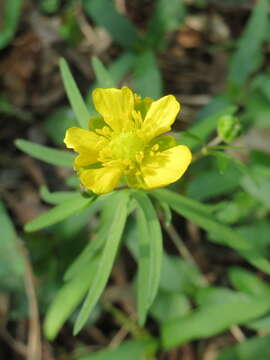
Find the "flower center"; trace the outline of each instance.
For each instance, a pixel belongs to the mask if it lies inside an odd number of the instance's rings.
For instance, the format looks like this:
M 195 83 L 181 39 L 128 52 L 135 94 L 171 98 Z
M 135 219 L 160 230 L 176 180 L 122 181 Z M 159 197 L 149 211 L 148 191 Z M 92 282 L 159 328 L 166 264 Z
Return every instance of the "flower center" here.
M 112 153 L 113 158 L 116 160 L 135 160 L 136 158 L 136 154 L 144 150 L 144 141 L 140 137 L 133 133 L 129 132 L 126 133 L 122 133 L 115 137 L 111 140 L 110 146 Z

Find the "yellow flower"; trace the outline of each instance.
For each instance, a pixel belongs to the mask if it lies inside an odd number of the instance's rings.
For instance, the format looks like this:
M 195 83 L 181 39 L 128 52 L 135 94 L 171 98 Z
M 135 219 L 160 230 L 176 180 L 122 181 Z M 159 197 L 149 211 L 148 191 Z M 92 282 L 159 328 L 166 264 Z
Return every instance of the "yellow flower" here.
M 104 89 L 98 88 L 93 91 L 93 100 L 96 110 L 101 115 L 90 119 L 89 130 L 76 127 L 68 128 L 64 141 L 67 147 L 73 149 L 80 154 L 75 159 L 74 166 L 84 187 L 98 194 L 110 192 L 119 185 L 127 185 L 134 188 L 150 189 L 165 186 L 178 180 L 186 170 L 191 161 L 191 153 L 187 146 L 177 145 L 174 139 L 171 135 L 160 135 L 169 131 L 181 106 L 172 94 L 155 101 L 149 98 L 142 99 L 125 86 L 121 89 Z

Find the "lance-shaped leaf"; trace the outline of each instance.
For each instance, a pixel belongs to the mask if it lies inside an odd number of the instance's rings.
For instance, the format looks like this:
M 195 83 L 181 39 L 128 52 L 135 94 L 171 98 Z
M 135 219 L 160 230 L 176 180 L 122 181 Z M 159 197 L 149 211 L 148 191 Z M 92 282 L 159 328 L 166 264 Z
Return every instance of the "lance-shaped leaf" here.
M 106 242 L 99 263 L 94 280 L 90 287 L 88 294 L 81 310 L 76 321 L 74 328 L 74 334 L 76 334 L 80 331 L 87 320 L 98 300 L 107 283 L 119 245 L 127 218 L 128 192 L 124 191 L 120 191 L 117 195 L 117 204 L 115 209 L 113 209 L 114 213 L 112 224 L 108 230 Z
M 55 224 L 61 221 L 75 213 L 76 213 L 82 210 L 86 207 L 90 205 L 90 203 L 94 201 L 97 197 L 87 198 L 82 197 L 80 194 L 78 196 L 71 199 L 65 201 L 56 206 L 47 212 L 42 214 L 36 218 L 25 225 L 25 231 L 30 232 L 36 231 Z
M 138 209 L 137 218 L 138 222 L 139 242 L 138 271 L 138 305 L 139 321 L 142 326 L 145 321 L 147 313 L 155 298 L 158 290 L 160 278 L 162 259 L 162 235 L 159 220 L 151 202 L 147 195 L 141 192 L 135 192 L 134 196 L 138 204 Z
M 22 139 L 15 140 L 16 147 L 20 149 L 20 150 L 37 159 L 54 165 L 66 167 L 73 168 L 73 162 L 75 158 L 75 155 L 68 152 L 67 151 L 57 150 Z
M 65 59 L 60 59 L 60 69 L 65 88 L 70 103 L 75 114 L 77 120 L 79 124 L 82 128 L 88 128 L 88 123 L 90 116 L 89 112 L 81 95 L 77 85 L 72 75 L 68 65 Z

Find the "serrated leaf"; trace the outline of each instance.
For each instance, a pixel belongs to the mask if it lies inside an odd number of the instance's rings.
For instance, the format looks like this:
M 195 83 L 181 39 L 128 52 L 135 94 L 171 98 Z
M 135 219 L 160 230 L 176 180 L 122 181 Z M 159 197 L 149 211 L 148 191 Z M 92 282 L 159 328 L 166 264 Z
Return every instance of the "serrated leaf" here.
M 139 320 L 141 325 L 144 323 L 148 309 L 152 304 L 156 296 L 158 290 L 160 279 L 162 260 L 162 254 L 163 250 L 162 245 L 162 234 L 159 221 L 153 205 L 147 195 L 141 192 L 137 192 L 133 194 L 138 204 L 138 220 L 139 242 L 139 253 L 138 260 L 139 264 L 138 285 Z
M 151 191 L 151 195 L 152 194 L 159 199 L 168 203 L 168 205 L 178 213 L 188 219 L 208 232 L 216 235 L 216 241 L 227 245 L 233 248 L 238 249 L 246 249 L 250 246 L 248 242 L 240 234 L 233 230 L 229 227 L 221 223 L 211 215 L 208 208 L 194 200 L 188 198 L 175 193 L 169 190 L 163 189 Z
M 54 165 L 66 167 L 73 168 L 73 164 L 75 157 L 75 155 L 66 151 L 57 150 L 22 139 L 15 140 L 16 147 L 34 158 Z
M 75 114 L 77 120 L 80 126 L 87 129 L 90 116 L 89 112 L 81 95 L 77 85 L 72 75 L 66 60 L 62 58 L 59 63 L 60 67 L 61 74 L 64 84 L 65 89 L 70 103 Z
M 114 210 L 114 217 L 111 225 L 108 231 L 106 243 L 102 252 L 101 258 L 95 276 L 93 283 L 92 283 L 87 296 L 82 307 L 74 326 L 74 334 L 76 334 L 80 331 L 87 320 L 90 314 L 97 302 L 101 294 L 105 287 L 109 277 L 117 251 L 122 235 L 126 221 L 127 215 L 127 206 L 129 198 L 128 192 L 122 191 L 117 194 L 118 201 L 116 207 Z
M 61 203 L 45 213 L 44 213 L 33 220 L 27 223 L 24 228 L 26 232 L 32 232 L 51 226 L 80 211 L 91 204 L 97 197 L 89 198 L 85 198 L 79 195 L 71 199 L 65 201 Z
M 56 336 L 63 325 L 83 299 L 87 292 L 90 286 L 94 279 L 97 267 L 98 267 L 99 257 L 95 257 L 84 267 L 76 277 L 74 277 L 61 288 L 56 295 L 53 300 L 46 314 L 44 325 L 44 333 L 48 340 L 53 340 Z

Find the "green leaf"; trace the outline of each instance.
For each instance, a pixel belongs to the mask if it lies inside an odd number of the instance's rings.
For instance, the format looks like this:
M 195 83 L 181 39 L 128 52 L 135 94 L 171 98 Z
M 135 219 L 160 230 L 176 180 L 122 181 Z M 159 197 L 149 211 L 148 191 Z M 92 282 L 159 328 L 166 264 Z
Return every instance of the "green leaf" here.
M 54 165 L 66 167 L 73 168 L 73 163 L 76 155 L 68 152 L 67 151 L 57 150 L 22 139 L 15 140 L 16 147 L 20 149 L 20 150 L 37 159 Z
M 59 204 L 70 199 L 76 198 L 81 195 L 79 194 L 81 193 L 74 191 L 66 191 L 50 192 L 46 186 L 42 186 L 40 189 L 40 193 L 41 199 L 50 204 L 56 205 L 54 204 Z
M 241 173 L 231 166 L 222 174 L 219 173 L 215 170 L 209 171 L 205 171 L 195 177 L 189 182 L 187 191 L 187 195 L 197 200 L 201 201 L 211 199 L 218 196 L 230 193 L 238 187 L 240 183 L 241 177 Z
M 106 243 L 104 247 L 98 267 L 96 271 L 95 278 L 90 288 L 86 299 L 76 321 L 74 328 L 74 334 L 76 334 L 80 331 L 87 320 L 89 316 L 97 302 L 102 292 L 105 287 L 108 280 L 123 232 L 126 221 L 127 215 L 127 208 L 129 197 L 129 192 L 122 191 L 117 194 L 118 200 L 116 208 L 114 210 L 114 217 L 111 225 L 108 231 Z
M 270 304 L 267 298 L 248 297 L 240 293 L 235 293 L 235 296 L 223 303 L 212 304 L 208 306 L 205 305 L 190 313 L 177 319 L 167 322 L 162 329 L 162 340 L 164 348 L 167 349 L 180 345 L 192 340 L 199 339 L 203 339 L 225 331 L 234 325 L 243 324 L 264 314 L 270 309 Z
M 219 242 L 227 245 L 233 248 L 238 249 L 248 248 L 250 246 L 248 242 L 240 234 L 233 230 L 229 227 L 224 225 L 215 219 L 209 212 L 209 210 L 206 206 L 188 198 L 180 195 L 168 190 L 162 189 L 158 190 L 152 190 L 151 193 L 152 194 L 159 199 L 168 203 L 168 205 L 178 213 L 191 221 L 208 232 L 215 235 L 215 239 Z
M 60 4 L 60 0 L 42 0 L 41 3 L 41 10 L 49 14 L 51 14 L 55 12 L 59 9 Z
M 265 336 L 260 336 L 249 339 L 244 342 L 225 349 L 225 350 L 220 353 L 216 359 L 217 360 L 255 360 L 253 359 L 268 360 L 270 357 L 270 345 L 269 347 L 270 339 L 270 335 Z
M 22 0 L 15 0 L 11 1 L 5 1 L 2 6 L 4 6 L 4 14 L 2 16 L 3 22 L 4 22 L 0 32 L 0 50 L 7 46 L 13 38 L 17 28 L 18 23 L 21 10 L 22 2 L 23 4 Z
M 160 323 L 166 323 L 166 322 L 187 314 L 190 310 L 190 305 L 187 297 L 180 293 L 173 293 L 159 292 L 150 310 L 152 316 Z
M 128 18 L 120 14 L 116 9 L 114 3 L 110 0 L 83 0 L 83 5 L 87 14 L 100 26 L 106 29 L 115 41 L 121 45 L 128 48 L 137 48 L 141 40 L 138 32 L 134 25 L 128 20 Z
M 95 272 L 99 261 L 99 257 L 95 257 L 85 266 L 77 276 L 72 278 L 71 281 L 67 282 L 58 292 L 54 298 L 46 314 L 44 324 L 44 331 L 45 335 L 48 340 L 53 340 L 57 335 L 59 331 L 67 319 L 69 318 L 76 308 L 82 301 L 95 277 Z
M 89 112 L 81 95 L 76 83 L 72 75 L 66 60 L 62 58 L 60 61 L 60 68 L 61 74 L 64 84 L 65 89 L 70 103 L 80 126 L 87 129 L 88 127 L 88 122 L 90 118 Z
M 5 288 L 12 289 L 16 288 L 22 284 L 22 279 L 23 271 L 24 267 L 23 260 L 19 253 L 19 248 L 16 240 L 17 236 L 14 226 L 5 208 L 4 204 L 0 200 L 0 218 L 1 230 L 0 253 L 0 285 Z
M 153 51 L 149 50 L 137 56 L 134 63 L 133 74 L 133 78 L 134 90 L 140 95 L 144 97 L 150 97 L 156 99 L 160 98 L 162 94 L 163 89 L 162 78 L 160 70 L 157 63 L 156 57 Z
M 165 34 L 179 29 L 180 25 L 184 22 L 186 11 L 184 1 L 180 0 L 170 0 L 169 2 L 166 0 L 155 0 L 155 6 L 154 13 L 150 21 L 147 32 L 147 40 L 153 47 L 159 48 L 164 45 Z
M 162 234 L 160 224 L 154 208 L 150 200 L 146 194 L 139 192 L 134 192 L 134 197 L 138 204 L 138 219 L 139 241 L 139 255 L 138 259 L 139 263 L 138 295 L 139 315 L 140 324 L 143 325 L 148 310 L 155 298 L 158 290 L 160 279 L 162 260 L 162 255 L 163 251 L 162 244 Z
M 246 238 L 250 245 L 251 245 L 249 249 L 237 249 L 241 256 L 242 256 L 251 264 L 255 267 L 268 274 L 270 274 L 270 263 L 268 257 L 268 250 L 270 243 L 269 235 L 270 228 L 269 223 L 265 222 L 257 222 L 251 225 L 237 227 L 236 229 L 242 236 Z
M 124 342 L 115 349 L 107 349 L 103 350 L 80 357 L 75 358 L 75 360 L 127 360 L 125 359 L 134 360 L 153 359 L 153 356 L 158 346 L 157 341 L 151 338 L 147 339 L 128 340 Z
M 108 71 L 104 66 L 102 62 L 95 56 L 93 56 L 91 62 L 94 70 L 98 85 L 98 87 L 105 88 L 112 88 L 116 87 L 116 85 Z
M 165 292 L 183 293 L 190 296 L 194 296 L 197 292 L 203 285 L 203 277 L 196 266 L 182 259 L 178 256 L 174 256 L 168 255 L 164 252 L 163 257 L 162 266 L 161 270 L 160 289 Z
M 241 86 L 247 80 L 248 76 L 252 74 L 258 67 L 261 63 L 262 51 L 261 47 L 265 39 L 265 35 L 267 31 L 268 19 L 268 7 L 269 3 L 268 0 L 260 0 L 254 8 L 253 12 L 239 42 L 238 48 L 235 52 L 232 57 L 230 66 L 229 71 L 229 82 L 234 85 Z
M 257 171 L 255 168 L 254 174 L 256 174 L 256 183 L 248 176 L 246 176 L 242 179 L 241 184 L 244 190 L 248 192 L 253 197 L 258 200 L 265 206 L 269 209 L 270 209 L 270 199 L 269 195 L 270 191 L 270 177 L 264 176 Z
M 29 222 L 25 225 L 25 232 L 31 232 L 39 230 L 55 224 L 61 221 L 75 213 L 76 213 L 88 206 L 96 199 L 96 197 L 90 198 L 85 198 L 80 195 L 71 199 L 65 201 L 61 203 L 45 213 L 44 213 L 33 220 Z
M 86 245 L 84 249 L 67 270 L 64 276 L 65 281 L 69 280 L 78 274 L 84 268 L 103 246 L 106 240 L 107 235 L 112 222 L 114 217 L 114 213 L 110 210 L 118 205 L 115 201 L 115 197 L 116 193 L 111 193 L 113 194 L 101 195 L 99 198 L 91 207 L 91 209 L 96 207 L 95 211 L 101 210 L 100 221 L 100 225 L 98 230 L 91 240 L 89 244 Z M 105 198 L 105 204 L 103 203 Z
M 240 291 L 248 294 L 249 295 L 255 295 L 259 296 L 263 298 L 269 298 L 270 296 L 270 286 L 265 282 L 257 276 L 255 275 L 251 272 L 242 268 L 237 267 L 233 267 L 229 269 L 229 278 L 234 287 Z

